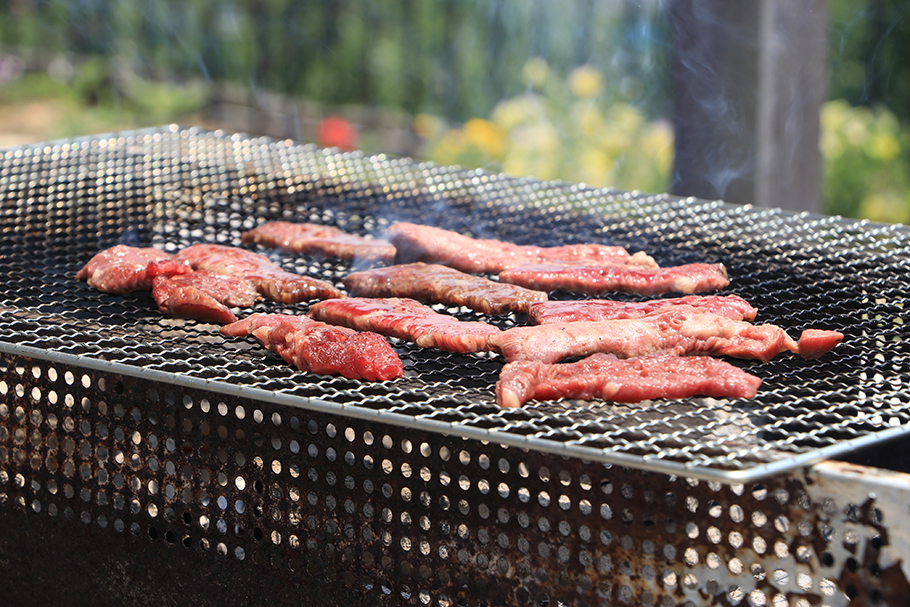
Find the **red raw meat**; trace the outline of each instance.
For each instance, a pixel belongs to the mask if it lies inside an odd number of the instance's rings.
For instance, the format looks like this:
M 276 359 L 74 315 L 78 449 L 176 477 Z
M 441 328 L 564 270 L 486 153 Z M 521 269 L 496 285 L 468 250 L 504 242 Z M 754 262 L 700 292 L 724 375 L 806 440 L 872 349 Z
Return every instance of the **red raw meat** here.
M 296 223 L 273 220 L 241 234 L 241 241 L 245 244 L 255 244 L 298 253 L 319 253 L 348 260 L 354 260 L 392 262 L 395 256 L 395 247 L 387 241 L 366 238 L 349 234 L 336 227 L 307 223 Z
M 351 295 L 362 297 L 402 297 L 415 299 L 422 302 L 441 303 L 466 307 L 487 314 L 500 314 L 510 311 L 526 312 L 529 305 L 535 302 L 546 301 L 548 294 L 513 285 L 500 283 L 486 278 L 465 273 L 443 265 L 416 262 L 412 264 L 396 265 L 351 273 L 344 280 L 344 284 Z
M 369 298 L 340 298 L 322 301 L 312 305 L 308 314 L 315 319 L 360 330 L 371 331 L 417 343 L 420 347 L 435 348 L 450 352 L 466 353 L 488 350 L 490 336 L 499 334 L 501 330 L 491 325 L 480 322 L 465 322 L 437 312 L 415 300 L 404 298 L 375 299 Z
M 161 312 L 169 317 L 176 318 L 193 319 L 220 324 L 225 324 L 235 322 L 237 318 L 229 308 L 204 292 L 194 287 L 179 287 L 172 285 L 163 288 L 156 284 L 153 288 L 153 294 Z M 155 281 L 167 281 L 167 278 L 161 277 Z
M 175 261 L 172 257 L 161 261 L 156 261 L 148 264 L 146 271 L 149 278 L 153 279 L 160 276 L 173 276 L 187 274 L 194 272 L 193 268 L 187 263 L 183 261 Z
M 260 295 L 251 281 L 237 277 L 219 274 L 205 270 L 196 270 L 191 272 L 175 275 L 160 275 L 155 278 L 155 283 L 167 284 L 173 288 L 186 287 L 193 287 L 204 292 L 218 301 L 230 307 L 251 307 L 260 299 Z
M 756 325 L 703 312 L 689 306 L 678 306 L 666 312 L 636 319 L 559 323 L 512 328 L 490 337 L 490 345 L 500 351 L 507 361 L 530 360 L 553 363 L 570 356 L 587 356 L 597 352 L 614 354 L 622 359 L 662 352 L 677 354 L 711 354 L 767 361 L 783 351 L 800 352 L 799 345 L 781 328 L 771 324 Z
M 176 274 L 166 274 L 158 267 L 152 285 L 152 293 L 162 313 L 175 318 L 189 318 L 222 324 L 230 323 L 238 320 L 228 307 L 250 307 L 260 298 L 253 282 L 244 279 L 218 274 L 204 270 L 199 270 Z
M 279 314 L 254 314 L 246 318 L 222 327 L 221 332 L 227 336 L 253 335 L 270 350 L 278 354 L 287 362 L 306 372 L 329 375 L 339 374 L 352 379 L 365 379 L 371 381 L 384 381 L 403 376 L 403 366 L 397 354 L 383 337 L 375 333 L 357 331 L 316 321 L 304 316 L 295 316 Z
M 505 365 L 496 386 L 497 403 L 503 407 L 518 407 L 530 400 L 556 400 L 562 398 L 585 400 L 598 399 L 629 403 L 652 399 L 670 399 L 703 396 L 734 398 L 753 398 L 761 383 L 760 379 L 727 362 L 705 356 L 681 356 L 661 354 L 619 360 L 615 355 L 597 353 L 577 362 L 564 364 L 549 364 L 536 361 L 519 361 Z
M 730 284 L 723 264 L 696 263 L 664 268 L 638 268 L 626 266 L 597 266 L 538 264 L 522 266 L 500 272 L 499 277 L 500 281 L 547 292 L 561 290 L 594 295 L 600 295 L 614 291 L 630 292 L 645 295 L 656 295 L 674 292 L 689 294 L 722 289 Z
M 287 304 L 343 296 L 342 292 L 327 282 L 287 272 L 270 261 L 267 257 L 240 248 L 213 244 L 195 244 L 178 252 L 173 258 L 174 261 L 187 263 L 195 270 L 206 270 L 220 274 L 244 278 L 253 282 L 260 294 L 271 300 Z
M 625 302 L 613 300 L 594 299 L 590 300 L 548 301 L 531 304 L 528 311 L 530 320 L 538 324 L 562 322 L 593 321 L 636 318 L 666 311 L 674 306 L 687 305 L 736 320 L 754 320 L 758 310 L 740 297 L 734 295 L 724 296 L 708 296 L 690 295 L 682 297 L 650 300 L 642 302 Z
M 445 265 L 467 273 L 495 273 L 522 265 L 538 263 L 605 265 L 631 265 L 641 267 L 656 267 L 654 260 L 643 252 L 631 255 L 622 247 L 593 244 L 568 245 L 553 247 L 541 247 L 515 244 L 491 239 L 475 239 L 449 230 L 423 225 L 402 222 L 392 225 L 387 232 L 387 236 L 396 249 L 396 263 L 410 263 L 420 261 Z
M 813 359 L 818 358 L 832 349 L 842 341 L 845 336 L 841 333 L 836 331 L 813 329 L 806 329 L 801 334 L 798 344 L 801 357 L 808 359 Z
M 103 292 L 114 294 L 124 294 L 134 291 L 151 289 L 152 278 L 146 272 L 149 263 L 167 260 L 171 256 L 164 251 L 154 248 L 140 248 L 123 245 L 117 245 L 96 254 L 76 275 L 77 280 L 87 280 L 89 285 Z

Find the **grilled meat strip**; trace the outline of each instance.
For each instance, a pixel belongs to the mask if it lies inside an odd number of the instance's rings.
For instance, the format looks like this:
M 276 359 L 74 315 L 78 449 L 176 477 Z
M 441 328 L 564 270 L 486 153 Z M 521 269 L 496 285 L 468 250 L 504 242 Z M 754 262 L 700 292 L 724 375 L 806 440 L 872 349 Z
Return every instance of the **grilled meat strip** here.
M 228 307 L 250 307 L 261 297 L 252 282 L 241 278 L 213 273 L 206 270 L 193 270 L 188 265 L 170 260 L 149 264 L 147 271 L 152 280 L 152 294 L 162 313 L 175 318 L 188 318 L 221 324 L 233 323 L 238 319 Z
M 255 244 L 298 253 L 318 253 L 347 260 L 379 261 L 389 263 L 393 261 L 395 256 L 395 247 L 387 241 L 366 238 L 346 233 L 337 227 L 308 223 L 296 223 L 273 220 L 241 234 L 241 241 L 245 244 Z
M 445 265 L 467 273 L 484 273 L 495 274 L 504 270 L 527 264 L 544 263 L 602 265 L 625 265 L 650 268 L 656 267 L 654 260 L 643 252 L 631 255 L 622 247 L 593 244 L 568 245 L 555 247 L 541 247 L 515 244 L 491 239 L 475 239 L 452 231 L 434 227 L 402 222 L 392 225 L 387 232 L 387 237 L 396 248 L 395 262 L 400 264 L 420 261 Z
M 560 322 L 594 321 L 636 318 L 662 312 L 680 305 L 689 305 L 705 311 L 736 320 L 754 320 L 757 314 L 757 309 L 740 297 L 734 295 L 724 296 L 708 296 L 690 295 L 682 297 L 650 300 L 641 302 L 627 302 L 600 299 L 561 301 L 547 301 L 531 304 L 528 311 L 530 320 L 537 324 L 544 324 Z
M 117 245 L 96 254 L 76 275 L 77 280 L 86 280 L 90 286 L 106 293 L 123 294 L 139 290 L 149 290 L 152 286 L 152 278 L 148 276 L 146 270 L 149 263 L 166 260 L 171 256 L 164 251 L 154 248 L 140 248 L 123 245 Z
M 496 282 L 483 277 L 467 274 L 446 266 L 417 262 L 412 264 L 396 265 L 351 273 L 344 280 L 344 284 L 351 296 L 366 297 L 405 297 L 428 303 L 441 303 L 466 307 L 487 314 L 500 314 L 510 311 L 525 312 L 532 303 L 546 301 L 548 294 L 517 286 Z
M 509 363 L 503 368 L 496 386 L 497 403 L 503 407 L 518 407 L 530 400 L 556 400 L 562 398 L 585 400 L 598 399 L 629 403 L 658 398 L 668 399 L 704 396 L 734 398 L 754 398 L 761 383 L 760 379 L 725 361 L 705 356 L 678 356 L 670 354 L 658 354 L 627 359 L 620 359 L 610 354 L 596 353 L 578 362 L 562 364 L 549 364 L 536 361 L 521 361 Z
M 309 315 L 315 319 L 360 330 L 371 331 L 413 342 L 422 347 L 435 348 L 450 352 L 466 353 L 489 350 L 488 338 L 501 332 L 497 327 L 480 322 L 465 322 L 437 312 L 413 299 L 403 298 L 392 298 L 380 299 L 347 297 L 322 301 L 311 305 Z
M 173 318 L 193 319 L 220 324 L 226 324 L 234 322 L 238 319 L 229 308 L 202 290 L 193 286 L 181 286 L 174 280 L 169 277 L 162 276 L 154 280 L 152 293 L 162 313 Z
M 235 321 L 236 317 L 227 306 L 247 307 L 253 305 L 259 296 L 252 282 L 234 277 L 220 275 L 202 270 L 195 271 L 183 261 L 176 261 L 165 252 L 154 248 L 138 248 L 119 245 L 98 254 L 77 274 L 77 278 L 87 278 L 90 285 L 109 293 L 126 293 L 139 290 L 151 290 L 161 312 L 173 318 L 189 318 L 222 324 Z
M 806 329 L 802 331 L 798 344 L 800 357 L 807 359 L 815 359 L 825 354 L 832 349 L 842 341 L 845 336 L 841 333 L 836 331 L 815 329 Z
M 352 379 L 365 379 L 371 381 L 384 381 L 403 376 L 403 366 L 397 354 L 383 337 L 375 333 L 363 332 L 319 322 L 305 316 L 295 316 L 279 314 L 254 314 L 246 318 L 222 327 L 221 332 L 227 336 L 253 335 L 269 349 L 300 370 L 317 374 L 332 375 L 339 374 Z
M 723 264 L 696 263 L 664 268 L 638 268 L 626 266 L 590 266 L 541 264 L 527 265 L 499 272 L 500 281 L 543 291 L 563 290 L 593 295 L 600 295 L 613 291 L 621 291 L 647 295 L 656 295 L 674 292 L 689 294 L 721 289 L 730 284 Z
M 597 352 L 614 354 L 622 359 L 662 352 L 680 355 L 691 354 L 709 354 L 759 360 L 766 362 L 784 350 L 800 354 L 800 345 L 781 328 L 771 324 L 757 325 L 703 312 L 690 306 L 678 306 L 665 312 L 641 318 L 585 322 L 556 323 L 512 328 L 490 337 L 490 345 L 501 352 L 507 361 L 528 360 L 551 363 L 573 356 L 587 356 Z M 810 356 L 817 357 L 838 344 L 843 335 L 832 331 L 822 340 L 810 334 L 811 349 L 806 349 Z
M 271 300 L 287 304 L 342 296 L 342 292 L 327 282 L 287 272 L 270 261 L 267 257 L 239 248 L 214 244 L 195 244 L 178 252 L 172 259 L 177 262 L 184 262 L 197 270 L 206 270 L 220 274 L 243 278 L 253 282 L 260 294 Z

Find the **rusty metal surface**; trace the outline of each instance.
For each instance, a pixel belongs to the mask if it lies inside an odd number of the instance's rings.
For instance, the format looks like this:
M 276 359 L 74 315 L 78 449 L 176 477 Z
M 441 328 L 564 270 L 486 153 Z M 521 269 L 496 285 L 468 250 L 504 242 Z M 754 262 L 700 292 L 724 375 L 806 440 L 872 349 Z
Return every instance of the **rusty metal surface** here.
M 0 363 L 0 563 L 0 602 L 48 605 L 69 594 L 68 604 L 191 604 L 428 605 L 766 605 L 781 606 L 898 605 L 908 596 L 905 514 L 910 495 L 908 476 L 841 464 L 827 464 L 745 485 L 673 477 L 279 405 L 4 354 Z

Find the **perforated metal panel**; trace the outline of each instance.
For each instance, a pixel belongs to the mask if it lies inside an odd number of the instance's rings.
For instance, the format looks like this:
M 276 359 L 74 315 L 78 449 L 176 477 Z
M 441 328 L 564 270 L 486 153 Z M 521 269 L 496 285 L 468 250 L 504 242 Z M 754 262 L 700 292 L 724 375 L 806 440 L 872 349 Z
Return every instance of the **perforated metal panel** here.
M 673 477 L 487 443 L 156 381 L 154 374 L 132 375 L 4 354 L 0 364 L 0 563 L 0 601 L 4 604 L 65 604 L 234 605 L 568 605 L 765 605 L 782 606 L 900 605 L 907 595 L 908 543 L 903 529 L 910 489 L 907 475 L 823 467 L 743 485 Z
M 9 150 L 0 155 L 0 572 L 0 604 L 96 603 L 99 596 L 134 604 L 268 604 L 388 605 L 798 605 L 895 604 L 908 594 L 900 523 L 909 500 L 904 476 L 800 469 L 812 461 L 905 434 L 908 418 L 906 341 L 902 316 L 907 288 L 908 230 L 805 215 L 519 179 L 175 127 Z M 251 339 L 223 339 L 214 325 L 162 318 L 149 294 L 106 295 L 73 278 L 94 252 L 117 243 L 158 246 L 172 251 L 200 240 L 238 245 L 241 231 L 267 219 L 316 221 L 375 236 L 395 220 L 415 221 L 523 243 L 605 242 L 649 252 L 663 265 L 693 261 L 724 262 L 732 276 L 730 289 L 759 307 L 761 319 L 797 333 L 806 326 L 842 330 L 847 338 L 833 353 L 815 362 L 784 355 L 767 364 L 738 362 L 765 381 L 756 400 L 693 399 L 631 406 L 563 401 L 501 411 L 494 405 L 493 386 L 503 361 L 492 355 L 451 355 L 394 341 L 407 369 L 403 379 L 381 384 L 308 375 L 291 368 Z M 351 267 L 337 261 L 268 252 L 281 266 L 339 284 Z M 484 317 L 465 310 L 449 310 L 461 318 L 486 320 L 504 328 L 525 322 L 521 316 Z M 260 303 L 255 310 L 305 312 L 307 307 Z

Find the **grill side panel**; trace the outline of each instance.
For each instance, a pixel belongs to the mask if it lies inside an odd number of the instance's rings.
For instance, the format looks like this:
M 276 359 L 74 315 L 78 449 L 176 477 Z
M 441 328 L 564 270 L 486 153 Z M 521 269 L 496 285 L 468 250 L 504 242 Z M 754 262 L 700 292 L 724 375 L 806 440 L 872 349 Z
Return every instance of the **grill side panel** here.
M 649 473 L 255 401 L 6 354 L 0 364 L 0 551 L 3 603 L 48 604 L 70 596 L 69 604 L 126 601 L 131 604 L 243 604 L 247 603 L 345 605 L 617 605 L 806 605 L 899 604 L 907 590 L 898 524 L 910 492 L 905 475 L 865 475 L 823 468 L 768 479 L 760 484 L 732 485 Z

